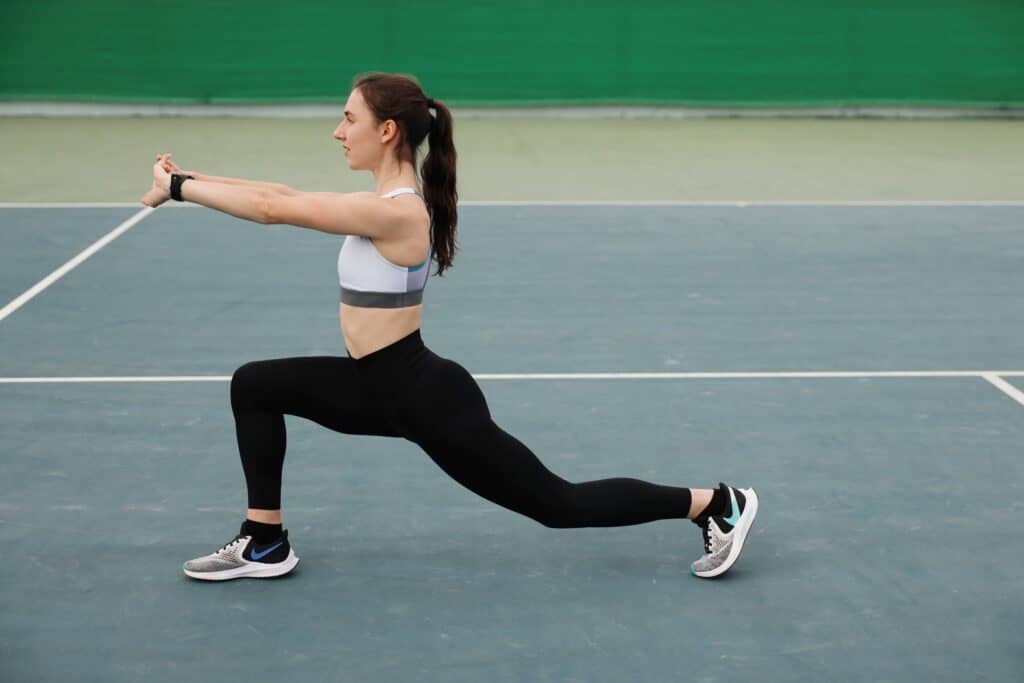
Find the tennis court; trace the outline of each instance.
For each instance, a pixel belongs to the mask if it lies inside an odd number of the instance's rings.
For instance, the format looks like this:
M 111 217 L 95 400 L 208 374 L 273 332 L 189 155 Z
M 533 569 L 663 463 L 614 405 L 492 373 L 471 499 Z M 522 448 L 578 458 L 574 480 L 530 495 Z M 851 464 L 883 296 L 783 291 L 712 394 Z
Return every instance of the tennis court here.
M 282 508 L 302 562 L 293 575 L 275 581 L 201 585 L 181 575 L 180 565 L 232 528 L 246 505 L 227 390 L 230 373 L 246 359 L 342 353 L 331 280 L 338 239 L 320 233 L 247 223 L 200 208 L 143 210 L 142 219 L 0 321 L 2 537 L 9 556 L 0 624 L 7 680 L 57 680 L 77 666 L 83 680 L 158 680 L 231 675 L 241 658 L 261 681 L 301 670 L 303 679 L 622 680 L 641 671 L 655 680 L 832 677 L 897 680 L 1013 679 L 1019 670 L 1020 525 L 1015 524 L 1024 432 L 1024 371 L 1019 356 L 1024 205 L 996 205 L 549 205 L 470 203 L 461 210 L 461 266 L 429 283 L 423 332 L 426 343 L 476 374 L 497 422 L 531 447 L 554 471 L 572 480 L 629 475 L 679 485 L 712 486 L 720 479 L 756 483 L 763 509 L 740 564 L 716 582 L 694 581 L 686 569 L 701 549 L 696 527 L 679 521 L 611 529 L 550 530 L 458 488 L 408 441 L 339 435 L 291 416 Z M 139 212 L 134 206 L 2 209 L 3 296 L 9 301 Z
M 6 2 L 0 31 L 0 471 L 0 683 L 217 681 L 523 683 L 806 681 L 1024 681 L 1024 501 L 1024 165 L 1024 4 L 959 0 L 680 2 L 357 3 L 248 1 L 244 10 L 216 3 Z M 623 477 L 688 488 L 755 487 L 759 504 L 719 493 L 705 509 L 704 530 L 729 525 L 716 539 L 679 515 L 683 492 L 625 495 L 626 487 L 588 489 L 589 511 L 620 503 L 613 516 L 571 515 L 580 487 L 516 486 L 524 453 L 495 431 L 465 375 L 410 345 L 359 376 L 389 387 L 364 424 L 397 406 L 413 439 L 344 435 L 288 414 L 280 529 L 273 518 L 281 427 L 274 409 L 252 400 L 246 454 L 266 492 L 248 498 L 232 404 L 232 373 L 259 359 L 348 355 L 339 325 L 339 293 L 367 309 L 420 300 L 417 268 L 374 261 L 370 246 L 338 259 L 343 236 L 234 218 L 226 203 L 259 216 L 266 181 L 306 192 L 420 193 L 428 207 L 435 265 L 446 261 L 457 189 L 457 251 L 451 268 L 426 284 L 420 333 L 429 350 L 468 369 L 483 390 L 493 421 L 571 483 Z M 298 361 L 275 365 L 241 395 L 272 394 L 269 401 L 332 397 L 327 373 L 296 383 Z M 408 309 L 345 328 L 350 340 L 416 321 Z M 548 526 L 494 504 L 456 482 L 490 483 L 514 509 L 546 511 Z M 556 528 L 559 520 L 640 520 L 662 521 L 615 527 Z M 213 581 L 188 578 L 183 562 L 231 547 L 191 573 Z M 445 432 L 433 415 L 473 418 Z M 367 198 L 367 217 L 393 210 Z M 178 168 L 152 167 L 167 152 Z

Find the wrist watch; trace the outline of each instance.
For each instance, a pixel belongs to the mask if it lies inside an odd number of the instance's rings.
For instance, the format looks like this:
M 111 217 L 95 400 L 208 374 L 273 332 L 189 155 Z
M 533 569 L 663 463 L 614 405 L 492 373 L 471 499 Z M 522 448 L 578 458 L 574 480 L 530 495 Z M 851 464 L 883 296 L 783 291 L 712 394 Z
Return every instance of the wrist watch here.
M 184 181 L 188 179 L 194 179 L 194 175 L 189 175 L 177 173 L 173 173 L 171 176 L 170 189 L 170 197 L 177 201 L 182 201 L 181 191 L 181 187 Z

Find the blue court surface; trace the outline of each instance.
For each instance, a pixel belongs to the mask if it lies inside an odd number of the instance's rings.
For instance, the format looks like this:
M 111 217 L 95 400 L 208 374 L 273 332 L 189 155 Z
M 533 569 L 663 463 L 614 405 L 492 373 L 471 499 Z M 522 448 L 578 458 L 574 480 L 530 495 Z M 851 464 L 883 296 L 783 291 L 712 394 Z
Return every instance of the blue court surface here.
M 1020 680 L 1024 675 L 1024 528 L 1021 524 L 1024 427 L 1024 205 L 635 205 L 468 205 L 461 208 L 456 266 L 427 285 L 423 329 L 426 346 L 475 373 L 497 423 L 532 449 L 555 472 L 573 481 L 622 476 L 706 489 L 721 481 L 757 488 L 762 509 L 739 563 L 718 581 L 696 580 L 687 568 L 703 552 L 697 527 L 683 520 L 607 529 L 553 530 L 478 498 L 449 479 L 406 440 L 342 435 L 289 416 L 283 499 L 284 522 L 301 562 L 294 573 L 279 580 L 200 583 L 183 576 L 181 564 L 230 540 L 244 516 L 246 499 L 228 394 L 228 377 L 245 361 L 265 358 L 346 353 L 338 326 L 336 257 L 342 238 L 284 226 L 260 226 L 201 208 L 159 208 L 12 310 L 10 303 L 137 212 L 137 207 L 0 208 L 0 435 L 0 539 L 6 555 L 0 586 L 0 681 L 231 681 L 242 667 L 248 681 L 453 681 Z

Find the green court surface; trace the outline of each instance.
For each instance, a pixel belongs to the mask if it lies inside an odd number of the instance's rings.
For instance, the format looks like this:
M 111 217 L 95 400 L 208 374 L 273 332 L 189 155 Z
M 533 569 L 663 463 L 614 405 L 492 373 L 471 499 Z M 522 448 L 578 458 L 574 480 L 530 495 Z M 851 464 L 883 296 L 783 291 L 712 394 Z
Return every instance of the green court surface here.
M 548 168 L 506 195 L 469 182 L 455 267 L 427 285 L 423 329 L 426 346 L 475 373 L 497 424 L 531 448 L 554 472 L 573 481 L 622 476 L 703 489 L 721 481 L 757 488 L 762 509 L 739 563 L 722 579 L 702 582 L 687 571 L 702 550 L 698 528 L 683 520 L 607 529 L 553 530 L 480 499 L 449 479 L 406 440 L 342 435 L 290 416 L 282 509 L 300 565 L 285 579 L 204 584 L 183 576 L 181 563 L 231 540 L 247 504 L 228 393 L 231 372 L 250 359 L 345 353 L 338 326 L 336 257 L 341 238 L 283 226 L 257 226 L 202 208 L 159 208 L 0 319 L 0 538 L 7 562 L 0 584 L 0 681 L 164 681 L 233 679 L 241 667 L 247 680 L 517 681 L 1018 680 L 1022 672 L 1021 486 L 1023 429 L 1024 205 L 1011 186 L 975 184 L 955 195 L 945 183 L 978 159 L 894 187 L 869 176 L 856 193 L 839 182 L 767 196 L 713 174 L 706 188 L 683 193 L 660 178 L 643 192 L 554 179 Z M 0 307 L 9 304 L 143 207 L 0 207 Z M 87 185 L 90 201 L 129 201 L 146 188 L 146 153 L 137 150 L 137 184 Z M 621 205 L 484 203 L 478 200 L 551 199 L 534 191 L 546 176 L 564 199 L 622 199 Z M 808 199 L 804 204 L 651 205 L 638 199 Z M 1003 202 L 891 204 L 884 199 L 944 199 L 1007 200 Z M 22 197 L 7 176 L 0 184 L 4 201 L 44 201 Z M 47 201 L 84 200 L 55 186 Z

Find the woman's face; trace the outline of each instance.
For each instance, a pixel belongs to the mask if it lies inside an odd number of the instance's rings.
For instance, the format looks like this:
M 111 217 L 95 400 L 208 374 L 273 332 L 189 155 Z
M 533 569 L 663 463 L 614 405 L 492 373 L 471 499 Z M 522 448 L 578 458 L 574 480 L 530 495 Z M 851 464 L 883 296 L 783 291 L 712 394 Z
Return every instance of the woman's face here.
M 354 170 L 372 170 L 376 165 L 383 151 L 385 139 L 392 139 L 390 134 L 394 127 L 393 122 L 377 123 L 359 90 L 355 89 L 350 94 L 345 106 L 344 118 L 333 133 L 334 138 L 340 141 L 344 148 L 349 167 Z

